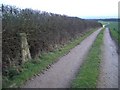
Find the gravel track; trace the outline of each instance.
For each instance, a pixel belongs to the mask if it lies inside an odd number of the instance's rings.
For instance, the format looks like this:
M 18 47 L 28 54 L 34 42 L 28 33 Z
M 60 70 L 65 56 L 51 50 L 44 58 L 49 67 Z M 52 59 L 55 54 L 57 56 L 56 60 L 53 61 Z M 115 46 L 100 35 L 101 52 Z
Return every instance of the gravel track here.
M 117 48 L 115 44 L 110 35 L 109 30 L 107 27 L 104 33 L 104 42 L 102 48 L 103 55 L 101 65 L 101 70 L 99 79 L 98 84 L 98 88 L 118 88 L 118 57 Z
M 79 69 L 82 64 L 83 61 L 85 57 L 89 51 L 89 50 L 96 38 L 101 29 L 100 29 L 96 31 L 89 36 L 85 39 L 78 45 L 75 48 L 71 49 L 69 53 L 61 58 L 46 71 L 45 70 L 44 74 L 40 74 L 40 75 L 35 77 L 34 79 L 30 80 L 27 81 L 25 85 L 21 86 L 24 88 L 69 88 L 71 84 L 71 82 L 75 77 L 75 76 Z

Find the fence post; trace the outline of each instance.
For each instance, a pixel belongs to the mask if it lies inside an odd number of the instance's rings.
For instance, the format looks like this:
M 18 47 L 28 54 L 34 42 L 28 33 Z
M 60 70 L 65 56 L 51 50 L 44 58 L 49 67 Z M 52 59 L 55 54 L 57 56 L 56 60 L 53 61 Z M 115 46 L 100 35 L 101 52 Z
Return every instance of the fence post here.
M 25 33 L 20 33 L 21 47 L 22 60 L 22 64 L 23 63 L 29 60 L 30 58 L 31 60 L 31 57 L 29 47 L 27 40 L 27 37 Z

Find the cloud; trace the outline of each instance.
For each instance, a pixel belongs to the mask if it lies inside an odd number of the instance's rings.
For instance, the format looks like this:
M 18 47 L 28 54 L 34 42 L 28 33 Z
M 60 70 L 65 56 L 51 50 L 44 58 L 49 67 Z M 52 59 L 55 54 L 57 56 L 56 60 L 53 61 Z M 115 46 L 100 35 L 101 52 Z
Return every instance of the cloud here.
M 14 5 L 21 8 L 29 8 L 38 9 L 44 11 L 55 13 L 61 14 L 65 14 L 71 16 L 76 16 L 80 17 L 85 16 L 117 16 L 118 14 L 118 1 L 120 0 L 2 0 L 3 3 L 7 4 Z

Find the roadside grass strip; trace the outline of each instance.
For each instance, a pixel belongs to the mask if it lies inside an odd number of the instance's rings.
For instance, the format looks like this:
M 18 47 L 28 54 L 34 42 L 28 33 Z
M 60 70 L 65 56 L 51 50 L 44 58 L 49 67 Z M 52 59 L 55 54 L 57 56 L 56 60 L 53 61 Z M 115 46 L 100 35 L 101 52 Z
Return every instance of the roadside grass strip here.
M 3 77 L 3 81 L 2 85 L 3 83 L 3 88 L 10 87 L 8 88 L 19 87 L 24 84 L 27 80 L 31 79 L 31 77 L 32 77 L 43 72 L 45 69 L 49 69 L 47 68 L 56 61 L 61 57 L 69 52 L 69 50 L 73 48 L 77 45 L 83 40 L 95 31 L 97 30 L 95 29 L 93 30 L 88 31 L 82 36 L 81 36 L 78 38 L 67 44 L 63 47 L 59 49 L 52 51 L 54 52 L 43 53 L 38 59 L 32 60 L 31 60 L 23 65 L 22 66 L 22 72 L 18 75 L 14 76 L 13 78 Z
M 118 31 L 111 29 L 110 30 L 111 35 L 116 42 L 120 44 L 120 39 L 119 35 L 120 35 Z
M 110 30 L 110 33 L 112 37 L 115 41 L 116 43 L 120 44 L 120 39 L 119 34 L 120 36 L 120 31 L 118 27 L 120 24 L 120 22 L 110 22 L 109 26 Z
M 73 81 L 71 87 L 74 88 L 96 88 L 99 75 L 100 71 L 100 67 L 101 55 L 101 46 L 103 43 L 103 34 L 104 28 L 98 35 L 89 52 L 88 55 L 83 63 L 83 64 L 80 69 L 77 75 L 76 76 L 76 77 Z

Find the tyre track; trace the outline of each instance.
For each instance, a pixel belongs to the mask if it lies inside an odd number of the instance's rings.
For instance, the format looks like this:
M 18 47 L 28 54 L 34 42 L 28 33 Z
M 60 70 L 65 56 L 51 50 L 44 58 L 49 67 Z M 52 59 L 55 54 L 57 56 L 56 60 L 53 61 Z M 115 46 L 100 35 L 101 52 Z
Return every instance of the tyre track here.
M 103 55 L 101 64 L 101 68 L 100 75 L 98 83 L 98 88 L 118 88 L 118 55 L 116 46 L 112 39 L 110 35 L 109 30 L 107 27 L 106 30 L 104 32 L 104 43 L 102 49 Z
M 44 74 L 39 75 L 41 76 L 37 76 L 32 80 L 27 81 L 25 85 L 21 87 L 26 88 L 69 88 L 71 84 L 71 82 L 75 77 L 75 76 L 78 71 L 78 70 L 82 64 L 83 61 L 85 56 L 86 56 L 89 50 L 96 38 L 101 29 L 100 29 L 96 31 L 89 36 L 78 45 L 74 48 L 66 55 L 59 59 L 55 64 L 51 66 L 51 68 L 44 72 Z

